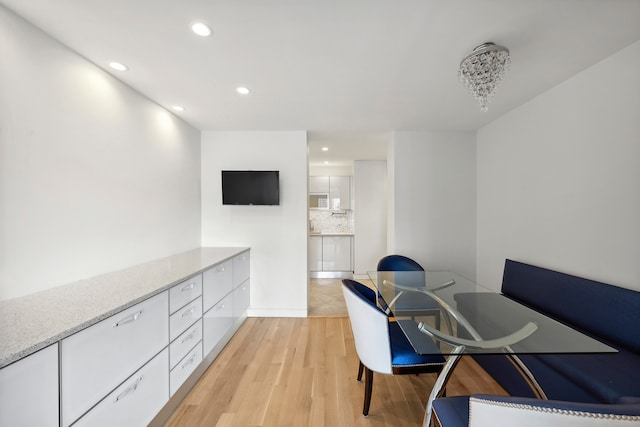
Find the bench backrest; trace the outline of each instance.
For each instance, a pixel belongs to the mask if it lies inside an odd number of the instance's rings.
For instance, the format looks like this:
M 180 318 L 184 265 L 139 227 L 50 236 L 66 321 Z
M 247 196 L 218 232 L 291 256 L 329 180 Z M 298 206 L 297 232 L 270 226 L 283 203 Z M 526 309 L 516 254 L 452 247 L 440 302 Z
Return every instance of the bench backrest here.
M 503 294 L 561 321 L 569 324 L 587 333 L 640 353 L 640 292 L 635 291 L 535 266 L 507 259 L 505 263 L 502 287 Z

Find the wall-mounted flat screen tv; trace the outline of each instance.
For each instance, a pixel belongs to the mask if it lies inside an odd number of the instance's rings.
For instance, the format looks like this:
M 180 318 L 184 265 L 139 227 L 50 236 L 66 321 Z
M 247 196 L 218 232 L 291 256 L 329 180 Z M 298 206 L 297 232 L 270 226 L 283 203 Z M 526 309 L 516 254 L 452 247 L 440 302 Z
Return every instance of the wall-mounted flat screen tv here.
M 222 170 L 222 201 L 223 205 L 279 205 L 279 171 L 262 171 L 240 170 Z

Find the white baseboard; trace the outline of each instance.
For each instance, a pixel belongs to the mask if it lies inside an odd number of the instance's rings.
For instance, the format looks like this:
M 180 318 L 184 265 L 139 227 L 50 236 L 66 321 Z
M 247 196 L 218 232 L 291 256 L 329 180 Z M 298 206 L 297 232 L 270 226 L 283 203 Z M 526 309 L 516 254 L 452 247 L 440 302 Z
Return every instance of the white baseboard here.
M 247 309 L 247 317 L 296 317 L 307 318 L 307 310 L 305 309 L 298 310 L 286 309 Z

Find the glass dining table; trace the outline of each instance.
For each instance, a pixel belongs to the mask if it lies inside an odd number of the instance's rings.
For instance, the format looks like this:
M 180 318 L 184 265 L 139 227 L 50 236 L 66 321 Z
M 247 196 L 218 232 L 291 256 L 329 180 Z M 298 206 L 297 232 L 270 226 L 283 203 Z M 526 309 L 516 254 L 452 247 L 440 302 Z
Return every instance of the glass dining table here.
M 437 343 L 440 354 L 447 356 L 447 360 L 429 396 L 424 425 L 428 426 L 431 419 L 432 404 L 435 399 L 442 396 L 449 378 L 462 355 L 485 354 L 501 354 L 508 358 L 527 382 L 537 397 L 547 399 L 544 391 L 531 372 L 518 356 L 525 354 L 613 353 L 617 350 L 545 315 L 502 295 L 455 274 L 444 271 L 375 271 L 367 273 L 378 292 L 378 303 L 399 325 L 417 354 L 433 354 L 433 341 Z

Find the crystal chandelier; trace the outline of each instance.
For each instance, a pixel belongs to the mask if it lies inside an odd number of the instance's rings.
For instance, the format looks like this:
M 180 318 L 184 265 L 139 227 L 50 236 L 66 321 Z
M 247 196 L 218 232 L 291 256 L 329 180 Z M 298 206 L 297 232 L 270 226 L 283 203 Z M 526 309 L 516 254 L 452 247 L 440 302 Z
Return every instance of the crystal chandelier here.
M 467 55 L 460 64 L 458 75 L 461 81 L 468 89 L 471 94 L 477 99 L 480 104 L 482 111 L 488 111 L 487 106 L 496 89 L 500 84 L 505 74 L 505 70 L 509 68 L 510 64 L 510 57 L 509 52 L 506 48 L 488 42 L 476 47 L 469 55 Z

